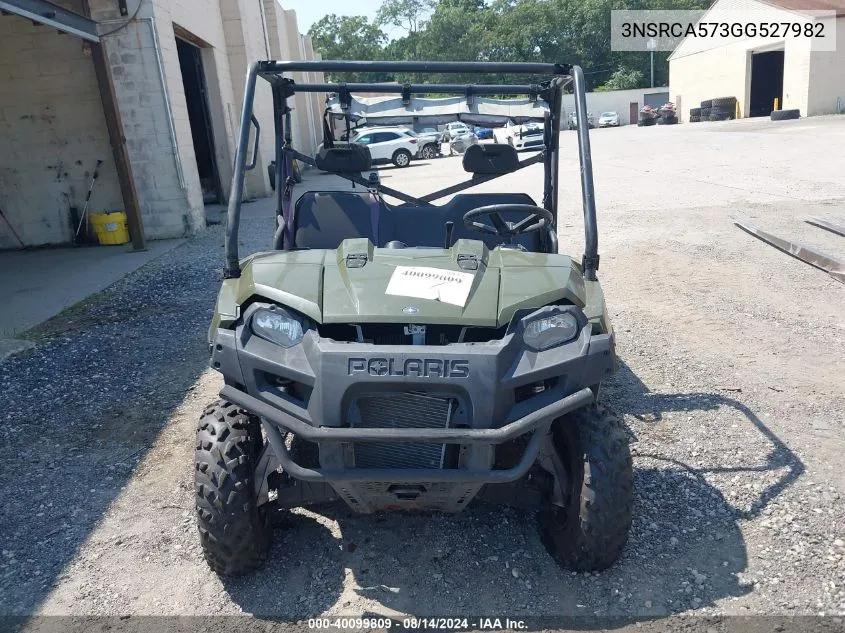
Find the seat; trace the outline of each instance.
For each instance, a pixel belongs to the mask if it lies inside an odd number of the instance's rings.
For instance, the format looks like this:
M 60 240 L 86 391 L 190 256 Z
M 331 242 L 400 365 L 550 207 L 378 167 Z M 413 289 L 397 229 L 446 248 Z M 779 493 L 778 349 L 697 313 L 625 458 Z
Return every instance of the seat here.
M 490 250 L 504 241 L 497 236 L 484 234 L 470 230 L 464 225 L 463 217 L 468 211 L 483 206 L 494 204 L 536 204 L 531 197 L 523 193 L 480 193 L 457 195 L 446 204 L 439 206 L 425 206 L 403 205 L 392 208 L 393 229 L 393 239 L 403 242 L 410 247 L 419 246 L 440 246 L 444 244 L 446 221 L 454 222 L 452 241 L 460 239 L 473 239 L 483 241 Z M 513 241 L 529 251 L 536 252 L 541 251 L 541 233 L 537 232 L 519 236 Z M 505 221 L 516 221 L 526 216 L 519 213 L 506 213 L 501 215 Z
M 472 209 L 492 204 L 536 204 L 531 197 L 523 193 L 485 193 L 457 195 L 445 205 L 418 206 L 409 204 L 389 207 L 380 197 L 372 198 L 369 192 L 341 191 L 316 192 L 308 191 L 297 200 L 294 210 L 292 226 L 295 248 L 336 249 L 344 239 L 365 237 L 380 247 L 389 245 L 395 249 L 399 242 L 407 247 L 443 247 L 445 238 L 446 222 L 454 222 L 452 240 L 471 239 L 483 241 L 490 250 L 503 242 L 498 236 L 479 233 L 466 228 L 462 217 Z M 519 235 L 513 242 L 532 252 L 541 252 L 541 232 Z M 506 213 L 501 215 L 505 221 L 516 221 L 526 216 L 519 213 Z M 373 230 L 372 219 L 378 215 L 378 235 Z M 377 213 L 373 205 L 378 205 Z
M 377 245 L 381 245 L 393 239 L 390 234 L 391 224 L 389 216 L 390 210 L 380 198 L 371 196 L 369 192 L 334 191 L 318 192 L 308 191 L 297 200 L 294 211 L 292 226 L 294 246 L 301 248 L 324 249 L 336 249 L 344 239 L 366 237 Z M 373 229 L 373 219 L 377 214 L 379 222 L 378 236 Z

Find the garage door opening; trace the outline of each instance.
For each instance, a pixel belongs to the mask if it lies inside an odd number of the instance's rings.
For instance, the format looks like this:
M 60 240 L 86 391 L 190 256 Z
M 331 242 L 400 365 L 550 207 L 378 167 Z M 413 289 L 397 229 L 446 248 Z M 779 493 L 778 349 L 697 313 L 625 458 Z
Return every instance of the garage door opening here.
M 769 116 L 772 110 L 775 98 L 782 105 L 783 94 L 784 50 L 752 54 L 752 60 L 749 117 Z
M 199 177 L 205 204 L 224 203 L 217 165 L 206 81 L 201 58 L 201 49 L 194 45 L 177 37 L 176 41 L 188 113 Z

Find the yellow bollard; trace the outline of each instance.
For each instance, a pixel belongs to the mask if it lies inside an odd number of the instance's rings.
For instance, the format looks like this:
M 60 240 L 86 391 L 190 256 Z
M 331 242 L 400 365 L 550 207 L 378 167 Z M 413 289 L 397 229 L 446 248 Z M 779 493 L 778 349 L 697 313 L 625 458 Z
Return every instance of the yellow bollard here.
M 773 108 L 774 111 L 779 110 L 779 100 L 776 96 L 774 99 Z

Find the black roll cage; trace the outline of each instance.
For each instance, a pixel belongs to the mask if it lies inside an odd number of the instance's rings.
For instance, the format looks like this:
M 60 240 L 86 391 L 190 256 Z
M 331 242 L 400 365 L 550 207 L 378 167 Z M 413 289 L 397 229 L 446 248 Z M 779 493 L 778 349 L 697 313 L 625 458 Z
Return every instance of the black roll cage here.
M 544 166 L 544 189 L 542 206 L 552 213 L 557 227 L 557 195 L 559 179 L 559 143 L 563 88 L 571 83 L 574 91 L 586 247 L 581 261 L 585 280 L 595 281 L 599 262 L 596 211 L 583 69 L 576 65 L 542 63 L 392 61 L 260 61 L 250 64 L 247 74 L 231 190 L 229 198 L 225 249 L 226 253 L 225 278 L 239 278 L 241 273 L 238 251 L 238 233 L 245 172 L 255 167 L 258 149 L 259 124 L 252 111 L 258 76 L 270 82 L 273 99 L 275 138 L 277 220 L 282 218 L 289 160 L 295 158 L 307 164 L 314 165 L 314 158 L 292 149 L 291 113 L 287 100 L 297 92 L 339 93 L 342 102 L 354 91 L 401 94 L 405 98 L 413 94 L 449 94 L 466 95 L 468 100 L 480 95 L 526 95 L 543 99 L 550 106 L 545 121 L 544 149 L 536 155 L 520 161 L 518 170 L 541 161 Z M 521 74 L 550 76 L 549 80 L 539 84 L 517 85 L 336 83 L 298 84 L 284 74 L 292 72 L 472 73 Z M 477 175 L 471 179 L 419 198 L 378 184 L 379 191 L 408 203 L 426 205 L 435 200 L 499 177 L 499 174 Z M 359 174 L 336 174 L 368 188 L 373 185 Z M 249 165 L 247 158 L 251 124 L 256 127 L 256 135 Z M 274 248 L 282 249 L 278 230 Z

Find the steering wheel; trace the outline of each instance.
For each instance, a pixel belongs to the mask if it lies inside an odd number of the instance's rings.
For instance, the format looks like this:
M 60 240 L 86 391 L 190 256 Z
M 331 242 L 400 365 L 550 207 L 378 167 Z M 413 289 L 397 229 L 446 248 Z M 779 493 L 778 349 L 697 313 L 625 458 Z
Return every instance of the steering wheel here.
M 463 218 L 464 225 L 469 229 L 481 233 L 495 235 L 507 239 L 512 239 L 519 235 L 540 231 L 552 225 L 554 219 L 552 213 L 546 209 L 538 206 L 527 204 L 496 204 L 479 207 L 466 213 Z M 501 217 L 501 213 L 519 213 L 526 214 L 525 218 L 517 222 L 507 222 Z M 490 224 L 478 221 L 476 218 L 489 217 Z

